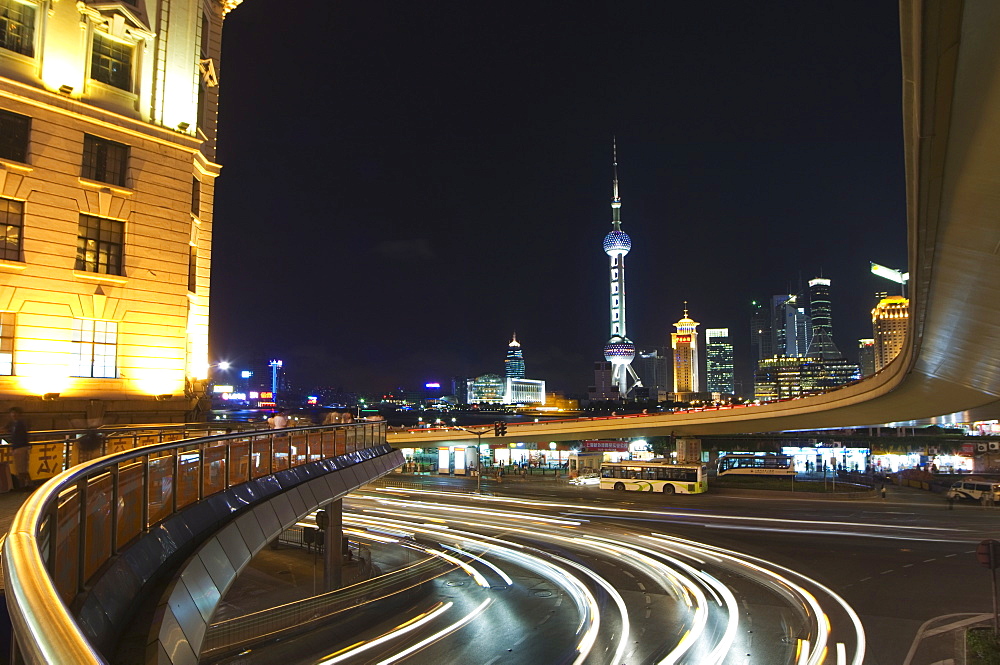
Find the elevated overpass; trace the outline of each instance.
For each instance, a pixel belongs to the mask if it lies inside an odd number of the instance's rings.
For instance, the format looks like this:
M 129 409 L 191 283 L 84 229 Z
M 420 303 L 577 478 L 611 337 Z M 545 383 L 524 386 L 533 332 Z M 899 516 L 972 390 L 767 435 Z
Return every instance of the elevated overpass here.
M 915 419 L 966 410 L 1000 415 L 1000 104 L 1000 4 L 989 0 L 902 0 L 900 7 L 904 82 L 903 100 L 911 288 L 910 340 L 898 358 L 874 378 L 819 396 L 749 408 L 518 426 L 502 442 L 665 434 L 719 434 L 850 426 Z M 337 440 L 294 454 L 280 441 L 226 443 L 224 458 L 224 476 L 213 476 L 211 468 L 220 469 L 211 442 L 175 444 L 105 458 L 63 472 L 33 495 L 18 515 L 4 546 L 4 571 L 18 657 L 28 663 L 103 663 L 117 628 L 100 617 L 123 616 L 129 607 L 128 587 L 101 581 L 110 572 L 135 585 L 124 566 L 132 564 L 150 580 L 176 569 L 177 560 L 195 548 L 177 549 L 175 537 L 200 531 L 197 540 L 215 552 L 192 554 L 185 563 L 196 572 L 175 581 L 167 607 L 175 608 L 174 622 L 162 621 L 152 636 L 145 662 L 170 663 L 195 662 L 206 614 L 251 552 L 282 524 L 398 464 L 402 459 L 373 433 L 364 435 L 362 450 L 343 454 Z M 450 432 L 442 434 L 392 434 L 388 442 L 397 446 L 476 441 L 473 434 Z M 204 578 L 212 561 L 226 570 L 219 581 Z M 169 560 L 145 555 L 173 547 Z M 170 519 L 193 509 L 194 522 Z M 267 466 L 251 465 L 266 449 Z M 221 481 L 216 500 L 204 492 Z M 129 556 L 127 543 L 144 543 Z M 274 500 L 284 507 L 263 508 Z
M 668 435 L 726 434 L 871 425 L 971 411 L 980 419 L 1000 417 L 1000 39 L 1000 3 L 989 0 L 901 0 L 900 7 L 903 78 L 903 110 L 910 284 L 910 326 L 907 344 L 898 357 L 875 376 L 825 394 L 753 407 L 509 426 L 506 438 L 490 438 L 490 443 Z M 398 447 L 475 442 L 476 436 L 460 431 L 438 431 L 390 434 L 389 441 Z

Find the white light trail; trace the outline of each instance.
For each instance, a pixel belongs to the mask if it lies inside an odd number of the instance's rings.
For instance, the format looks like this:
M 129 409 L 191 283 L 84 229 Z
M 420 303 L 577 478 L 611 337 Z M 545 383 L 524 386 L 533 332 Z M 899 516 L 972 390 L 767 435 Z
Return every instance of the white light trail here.
M 394 629 L 372 640 L 360 643 L 320 661 L 315 665 L 331 665 L 356 656 L 361 653 L 411 631 L 431 621 L 445 612 L 453 606 L 453 602 L 448 602 L 425 614 L 416 620 L 407 621 Z
M 404 650 L 386 659 L 379 661 L 378 665 L 388 665 L 404 658 L 447 636 L 456 631 L 471 621 L 478 616 L 493 602 L 493 598 L 488 598 L 481 603 L 477 608 L 458 621 Z

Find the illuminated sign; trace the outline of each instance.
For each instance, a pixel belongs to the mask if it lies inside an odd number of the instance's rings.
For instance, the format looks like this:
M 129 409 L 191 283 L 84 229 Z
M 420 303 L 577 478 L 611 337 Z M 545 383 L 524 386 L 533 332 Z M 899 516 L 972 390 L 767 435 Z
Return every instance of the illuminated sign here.
M 909 273 L 904 273 L 898 270 L 893 269 L 871 262 L 871 272 L 876 275 L 897 283 L 902 284 L 908 281 L 909 277 Z
M 430 383 L 426 383 L 425 386 L 426 389 L 440 389 L 441 387 L 440 383 L 434 382 Z
M 620 440 L 586 440 L 582 442 L 583 451 L 621 452 L 628 452 L 629 448 L 629 442 Z
M 677 335 L 676 339 L 678 343 L 690 343 L 691 341 L 691 336 L 689 335 Z
M 234 390 L 233 386 L 229 385 L 215 385 L 213 388 L 213 392 L 218 393 L 230 393 Z
M 259 398 L 262 399 L 273 399 L 273 392 L 260 392 L 259 394 Z
M 312 405 L 316 405 L 318 402 L 318 397 L 314 396 L 308 396 L 307 399 L 307 404 Z
M 252 399 L 258 399 L 259 397 L 259 393 L 255 391 L 251 391 L 250 393 L 249 391 L 249 398 Z
M 244 378 L 249 378 L 253 376 L 253 372 L 249 370 L 245 370 L 241 371 L 241 377 Z

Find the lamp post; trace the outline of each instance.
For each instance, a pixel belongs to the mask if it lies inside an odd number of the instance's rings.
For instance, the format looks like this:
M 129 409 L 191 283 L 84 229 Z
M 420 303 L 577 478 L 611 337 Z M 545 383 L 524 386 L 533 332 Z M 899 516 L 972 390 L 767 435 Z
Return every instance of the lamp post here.
M 473 434 L 477 435 L 476 453 L 477 489 L 477 493 L 481 494 L 481 479 L 482 475 L 481 468 L 481 439 L 483 435 L 490 431 L 488 429 L 479 431 L 469 429 L 459 426 L 454 426 L 454 428 Z

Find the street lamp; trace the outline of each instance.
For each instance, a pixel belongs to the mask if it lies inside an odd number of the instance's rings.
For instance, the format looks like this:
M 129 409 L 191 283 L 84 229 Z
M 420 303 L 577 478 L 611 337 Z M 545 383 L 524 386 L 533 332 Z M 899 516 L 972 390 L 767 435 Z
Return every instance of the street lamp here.
M 481 480 L 482 476 L 481 463 L 481 439 L 483 435 L 490 431 L 489 429 L 478 431 L 455 425 L 454 428 L 473 434 L 477 435 L 476 454 L 477 488 L 477 493 L 481 494 Z

